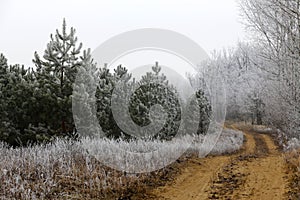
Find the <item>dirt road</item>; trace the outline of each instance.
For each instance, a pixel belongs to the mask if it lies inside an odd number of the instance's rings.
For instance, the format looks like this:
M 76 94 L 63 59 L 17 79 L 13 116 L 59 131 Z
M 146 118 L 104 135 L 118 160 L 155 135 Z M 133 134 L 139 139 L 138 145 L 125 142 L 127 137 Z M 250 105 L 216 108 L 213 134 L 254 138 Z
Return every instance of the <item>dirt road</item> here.
M 184 200 L 192 199 L 194 200 L 211 199 L 245 199 L 266 200 L 285 199 L 285 193 L 287 182 L 285 175 L 284 162 L 281 154 L 272 140 L 270 136 L 250 131 L 244 131 L 246 142 L 239 153 L 232 155 L 209 157 L 202 159 L 192 159 L 174 181 L 169 183 L 165 186 L 154 189 L 153 194 L 159 199 Z

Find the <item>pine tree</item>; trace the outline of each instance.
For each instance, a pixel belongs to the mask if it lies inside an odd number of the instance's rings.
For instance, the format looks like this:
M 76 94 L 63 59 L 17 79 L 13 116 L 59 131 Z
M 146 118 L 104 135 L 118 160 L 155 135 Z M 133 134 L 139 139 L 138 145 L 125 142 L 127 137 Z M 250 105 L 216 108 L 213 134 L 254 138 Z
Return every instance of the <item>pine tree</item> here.
M 195 96 L 191 97 L 188 102 L 185 109 L 186 114 L 185 127 L 186 134 L 194 134 L 201 135 L 199 134 L 205 135 L 208 130 L 208 129 L 212 115 L 212 110 L 211 105 L 203 90 L 199 89 L 195 92 Z M 194 131 L 194 126 L 197 125 L 198 127 L 196 132 L 192 132 Z
M 27 69 L 23 66 L 18 65 L 14 65 L 8 66 L 6 59 L 2 55 L 1 57 L 1 90 L 1 118 L 0 139 L 10 144 L 15 146 L 37 141 L 36 135 L 32 135 L 27 133 L 27 129 L 34 121 L 33 117 L 35 112 L 34 112 L 33 108 L 35 104 L 35 100 L 33 97 L 33 85 L 34 81 L 32 71 L 31 69 Z
M 164 124 L 162 129 L 154 136 L 163 139 L 170 139 L 177 134 L 180 125 L 181 115 L 180 102 L 179 96 L 176 90 L 173 86 L 168 83 L 167 77 L 163 74 L 161 74 L 161 68 L 156 62 L 156 65 L 152 67 L 152 72 L 147 72 L 138 83 L 139 87 L 134 93 L 133 98 L 132 96 L 129 109 L 132 118 L 135 123 L 141 126 L 145 126 L 151 123 L 150 117 L 153 117 L 158 120 L 162 120 L 161 123 Z M 151 116 L 150 110 L 152 106 L 159 104 L 163 108 L 167 118 L 164 118 L 164 113 L 161 112 Z M 166 122 L 162 121 L 166 119 Z
M 133 138 L 126 130 L 130 131 L 132 127 L 127 120 L 132 120 L 136 125 L 142 127 L 154 122 L 149 119 L 162 120 L 162 124 L 163 128 L 153 137 L 164 139 L 169 139 L 177 133 L 180 124 L 181 116 L 181 111 L 177 92 L 175 88 L 168 83 L 167 77 L 163 74 L 161 74 L 161 67 L 157 64 L 152 67 L 152 72 L 147 72 L 138 83 L 133 79 L 131 79 L 131 74 L 128 74 L 127 69 L 119 65 L 112 74 L 106 67 L 100 69 L 99 80 L 99 86 L 96 93 L 97 101 L 97 116 L 102 129 L 108 137 L 118 138 L 123 135 L 126 138 Z M 112 98 L 118 102 L 123 102 L 126 106 L 117 106 L 113 108 L 118 115 L 123 115 L 128 109 L 130 116 L 124 121 L 115 122 L 116 118 L 121 119 L 126 117 L 113 116 L 112 109 Z M 154 116 L 150 113 L 151 108 L 157 104 L 161 105 L 167 115 L 166 120 L 164 117 L 164 113 L 160 113 Z M 137 89 L 134 92 L 133 89 Z M 148 135 L 152 137 L 154 135 Z
M 0 113 L 1 111 L 0 120 L 0 140 L 5 141 L 9 136 L 10 135 L 8 131 L 7 133 L 7 127 L 9 127 L 11 123 L 11 122 L 8 115 L 9 113 L 7 109 L 7 103 L 8 105 L 7 97 L 7 93 L 6 86 L 7 86 L 9 81 L 8 76 L 8 65 L 7 60 L 3 54 L 0 54 Z M 16 131 L 12 131 L 15 132 L 16 134 Z
M 37 71 L 36 76 L 42 91 L 40 92 L 39 97 L 44 99 L 43 95 L 47 95 L 47 99 L 51 100 L 48 102 L 44 102 L 48 109 L 54 109 L 47 113 L 47 117 L 52 117 L 50 124 L 55 129 L 60 128 L 61 133 L 73 132 L 73 123 L 71 107 L 72 84 L 74 83 L 77 70 L 81 63 L 80 59 L 80 51 L 82 47 L 82 42 L 77 46 L 77 38 L 75 35 L 75 30 L 72 26 L 69 33 L 67 33 L 65 19 L 63 21 L 62 32 L 56 31 L 55 35 L 50 34 L 50 41 L 48 44 L 43 56 L 43 61 L 35 51 L 33 62 L 35 63 Z M 61 119 L 60 123 L 56 120 Z M 41 118 L 45 118 L 46 116 L 41 116 Z
M 96 115 L 96 99 L 95 95 L 97 87 L 98 81 L 98 71 L 95 63 L 94 63 L 90 53 L 90 48 L 88 51 L 84 51 L 82 58 L 81 56 L 82 64 L 78 69 L 78 73 L 74 84 L 74 88 L 72 98 L 73 114 L 75 123 L 79 133 L 89 136 L 99 136 L 100 130 L 99 124 Z
M 6 78 L 8 66 L 6 57 L 1 53 L 0 56 L 0 82 L 1 86 L 5 86 L 5 83 L 8 81 L 4 79 L 6 79 Z
M 126 82 L 127 81 L 119 94 L 125 95 L 129 93 L 126 88 L 131 78 L 131 75 L 127 73 L 127 69 L 119 65 L 114 71 L 113 75 L 106 66 L 100 69 L 99 76 L 99 85 L 96 92 L 97 104 L 97 116 L 102 129 L 106 136 L 112 138 L 117 138 L 123 135 L 127 136 L 125 132 L 124 134 L 117 124 L 113 115 L 112 110 L 111 103 L 113 92 L 116 88 L 116 84 L 125 78 Z M 124 96 L 117 97 L 124 99 Z

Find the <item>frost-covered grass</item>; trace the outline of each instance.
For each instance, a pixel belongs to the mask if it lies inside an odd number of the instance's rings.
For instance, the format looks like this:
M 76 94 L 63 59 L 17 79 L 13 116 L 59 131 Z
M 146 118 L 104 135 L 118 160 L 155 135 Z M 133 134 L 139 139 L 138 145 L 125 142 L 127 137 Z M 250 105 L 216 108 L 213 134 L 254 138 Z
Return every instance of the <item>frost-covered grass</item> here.
M 283 144 L 284 150 L 287 151 L 291 151 L 299 149 L 300 151 L 300 140 L 297 138 L 291 138 L 287 140 L 285 144 Z
M 222 132 L 220 137 L 213 149 L 212 148 L 211 154 L 215 154 L 215 155 L 227 153 L 231 153 L 240 149 L 243 144 L 244 138 L 243 132 L 230 129 L 224 129 Z
M 167 149 L 172 151 L 164 153 L 170 157 L 174 151 L 178 151 L 185 148 L 187 144 L 178 139 L 171 142 L 149 141 L 145 145 L 145 141 L 131 141 L 131 142 L 102 139 L 92 141 L 85 139 L 77 142 L 59 139 L 50 144 L 19 148 L 10 148 L 1 142 L 0 147 L 0 199 L 64 199 L 68 198 L 83 199 L 93 198 L 100 199 L 109 199 L 124 195 L 132 190 L 136 192 L 142 191 L 145 184 L 154 177 L 158 178 L 169 172 L 164 169 L 149 173 L 135 174 L 131 174 L 115 170 L 106 166 L 89 154 L 89 152 L 94 151 L 100 144 L 105 151 L 106 158 L 101 158 L 104 159 L 114 157 L 116 147 L 123 148 L 135 152 L 147 152 L 159 148 L 159 147 L 169 145 Z M 234 151 L 240 148 L 243 142 L 243 136 L 241 132 L 230 130 L 224 130 L 212 152 L 214 154 L 220 154 Z M 159 159 L 149 159 L 145 167 L 154 166 L 159 166 L 160 163 L 164 164 L 164 156 Z M 190 149 L 201 151 L 206 146 L 201 146 L 194 143 Z M 121 159 L 124 165 L 133 165 L 138 163 L 124 163 L 124 159 Z M 199 142 L 202 139 L 196 138 Z

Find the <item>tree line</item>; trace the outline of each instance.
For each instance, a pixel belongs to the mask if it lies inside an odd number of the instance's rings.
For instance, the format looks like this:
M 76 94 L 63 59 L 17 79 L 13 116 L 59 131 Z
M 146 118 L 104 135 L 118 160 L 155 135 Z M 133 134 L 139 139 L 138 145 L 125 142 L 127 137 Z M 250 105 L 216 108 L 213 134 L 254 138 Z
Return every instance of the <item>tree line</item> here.
M 152 67 L 152 71 L 146 73 L 140 81 L 135 81 L 125 67 L 119 66 L 113 71 L 104 66 L 98 69 L 92 58 L 90 50 L 82 50 L 82 43 L 78 42 L 74 28 L 67 29 L 66 21 L 63 20 L 62 30 L 56 30 L 55 34 L 50 34 L 50 40 L 42 56 L 35 51 L 33 61 L 35 68 L 27 68 L 18 64 L 10 66 L 4 55 L 0 53 L 0 140 L 14 146 L 25 145 L 44 142 L 49 142 L 58 137 L 69 137 L 75 139 L 79 137 L 78 132 L 87 130 L 87 126 L 79 131 L 74 122 L 80 123 L 72 111 L 72 98 L 80 99 L 87 95 L 81 106 L 83 115 L 90 124 L 88 128 L 92 131 L 97 132 L 92 125 L 92 121 L 89 117 L 96 113 L 97 120 L 106 136 L 110 138 L 132 138 L 117 125 L 111 109 L 111 101 L 113 92 L 119 80 L 126 78 L 129 87 L 134 85 L 138 87 L 129 99 L 128 109 L 132 120 L 139 126 L 145 126 L 151 123 L 150 116 L 150 108 L 156 104 L 160 104 L 168 115 L 162 129 L 153 137 L 161 139 L 171 139 L 178 130 L 183 110 L 180 106 L 181 101 L 176 90 L 168 81 L 166 76 L 161 73 L 161 67 L 157 64 Z M 209 124 L 211 109 L 210 102 L 202 90 L 198 89 L 196 97 L 191 105 L 187 106 L 183 109 L 196 110 L 191 106 L 197 106 L 202 117 L 199 123 L 197 134 L 204 133 Z M 85 85 L 92 83 L 96 83 L 95 92 L 91 91 Z M 81 76 L 78 85 L 74 85 L 78 73 L 87 75 Z M 92 102 L 93 96 L 97 100 Z
M 252 124 L 264 124 L 281 130 L 291 137 L 298 137 L 300 123 L 300 58 L 300 0 L 242 0 L 238 2 L 245 27 L 249 34 L 248 41 L 239 42 L 237 46 L 233 48 L 229 48 L 212 54 L 210 61 L 202 64 L 206 70 L 206 74 L 210 74 L 210 68 L 218 69 L 222 74 L 225 80 L 227 87 L 227 119 L 252 122 Z

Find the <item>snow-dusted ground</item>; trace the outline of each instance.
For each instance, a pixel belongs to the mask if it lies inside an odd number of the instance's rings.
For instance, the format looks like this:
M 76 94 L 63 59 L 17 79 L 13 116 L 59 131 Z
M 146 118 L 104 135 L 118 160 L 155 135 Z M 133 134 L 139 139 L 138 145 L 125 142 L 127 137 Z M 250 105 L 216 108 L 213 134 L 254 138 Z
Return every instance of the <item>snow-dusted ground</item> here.
M 162 146 L 168 145 L 168 152 L 164 152 L 166 156 L 171 156 L 175 151 L 179 151 L 186 148 L 189 144 L 184 142 L 186 140 L 175 140 L 171 142 L 151 141 L 146 142 L 144 141 L 133 141 L 131 142 L 102 139 L 92 141 L 88 138 L 80 141 L 57 140 L 51 144 L 34 146 L 25 148 L 10 148 L 1 142 L 0 147 L 0 179 L 1 183 L 0 192 L 0 198 L 41 199 L 45 198 L 55 190 L 59 193 L 65 193 L 59 189 L 62 181 L 66 181 L 69 184 L 74 181 L 86 188 L 104 190 L 110 187 L 116 188 L 121 186 L 124 182 L 122 175 L 116 178 L 116 173 L 112 173 L 100 162 L 89 155 L 89 152 L 93 152 L 97 147 L 102 146 L 101 150 L 105 149 L 105 153 L 99 155 L 106 155 L 106 159 L 114 157 L 116 147 L 129 150 L 135 152 L 145 152 L 152 151 Z M 224 129 L 211 153 L 218 154 L 232 152 L 240 148 L 243 143 L 243 136 L 242 132 L 226 129 Z M 158 165 L 164 162 L 165 158 L 161 157 L 160 159 L 154 160 L 150 158 L 146 167 Z M 200 151 L 207 147 L 194 143 L 190 148 Z M 140 164 L 138 159 L 136 163 L 124 163 L 124 159 L 120 158 L 123 163 L 117 163 L 119 164 L 129 165 Z M 199 136 L 196 140 L 200 141 Z

